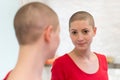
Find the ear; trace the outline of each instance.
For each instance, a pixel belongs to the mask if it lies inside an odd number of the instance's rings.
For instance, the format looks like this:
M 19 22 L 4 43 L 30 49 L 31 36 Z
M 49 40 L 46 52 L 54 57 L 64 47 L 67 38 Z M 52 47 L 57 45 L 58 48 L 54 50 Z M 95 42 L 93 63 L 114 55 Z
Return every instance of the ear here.
M 45 29 L 45 33 L 44 38 L 46 42 L 50 42 L 52 36 L 53 28 L 52 26 L 49 26 Z
M 96 35 L 97 28 L 95 27 L 93 28 L 94 36 Z

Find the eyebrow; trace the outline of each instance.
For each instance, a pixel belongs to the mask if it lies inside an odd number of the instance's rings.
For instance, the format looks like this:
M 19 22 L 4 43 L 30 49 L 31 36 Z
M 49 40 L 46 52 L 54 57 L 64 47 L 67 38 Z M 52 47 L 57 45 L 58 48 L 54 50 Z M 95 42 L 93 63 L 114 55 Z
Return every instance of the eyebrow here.
M 77 31 L 77 29 L 71 29 L 68 31 Z
M 87 30 L 90 28 L 84 28 L 82 30 L 88 29 Z M 72 30 L 78 30 L 76 29 L 69 29 Z
M 74 28 L 71 28 L 73 29 L 69 29 L 72 30 L 78 30 Z

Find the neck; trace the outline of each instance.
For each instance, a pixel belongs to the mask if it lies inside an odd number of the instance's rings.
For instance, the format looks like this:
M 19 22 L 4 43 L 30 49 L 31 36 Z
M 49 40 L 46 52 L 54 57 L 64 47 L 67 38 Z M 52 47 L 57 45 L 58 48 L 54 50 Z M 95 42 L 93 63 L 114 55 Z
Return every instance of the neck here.
M 40 75 L 42 75 L 42 71 L 44 66 L 44 64 L 46 60 L 45 55 L 41 54 L 42 53 L 43 53 L 42 49 L 38 49 L 37 47 L 33 46 L 34 47 L 28 46 L 21 46 L 20 48 L 18 61 L 15 68 L 14 67 L 13 72 L 15 79 L 17 78 L 21 80 L 23 80 L 24 77 L 24 80 L 40 80 L 42 76 Z
M 88 58 L 89 59 L 91 55 L 92 51 L 91 53 L 90 49 L 84 50 L 79 50 L 75 49 L 71 52 L 78 57 L 84 58 Z

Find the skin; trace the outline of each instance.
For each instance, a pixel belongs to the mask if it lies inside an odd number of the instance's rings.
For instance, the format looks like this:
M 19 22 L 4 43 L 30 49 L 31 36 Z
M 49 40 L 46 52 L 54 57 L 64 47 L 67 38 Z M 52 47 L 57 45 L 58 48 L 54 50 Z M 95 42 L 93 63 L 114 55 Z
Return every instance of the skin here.
M 42 72 L 44 65 L 44 64 L 48 58 L 52 58 L 54 55 L 59 44 L 59 26 L 58 29 L 55 31 L 52 30 L 54 29 L 50 26 L 48 26 L 48 27 L 41 36 L 34 44 L 26 45 L 22 46 L 24 45 L 21 45 L 19 51 L 19 55 L 17 63 L 15 67 L 12 71 L 7 80 L 42 80 Z M 54 41 L 55 40 L 57 41 Z M 56 45 L 53 45 L 54 44 Z
M 57 15 L 54 14 L 56 13 L 50 13 L 54 15 L 51 17 L 48 16 L 48 14 L 46 15 L 47 12 L 49 12 L 48 8 L 44 7 L 43 9 L 33 8 L 29 8 L 28 12 L 31 12 L 31 14 L 27 15 L 25 11 L 27 10 L 23 10 L 23 12 L 20 12 L 15 18 L 15 28 L 18 28 L 16 31 L 16 32 L 21 30 L 18 27 L 23 27 L 23 29 L 27 26 L 21 26 L 23 23 L 23 25 L 27 25 L 29 29 L 30 26 L 31 27 L 33 28 L 29 30 L 32 30 L 28 35 L 22 34 L 21 33 L 18 39 L 20 41 L 19 44 L 19 50 L 18 52 L 19 54 L 17 62 L 14 68 L 10 73 L 7 79 L 8 80 L 42 80 L 42 71 L 45 63 L 47 59 L 53 58 L 58 47 L 59 43 L 59 31 L 60 33 L 59 21 Z M 37 36 L 36 40 L 30 40 L 32 35 L 32 37 L 35 37 L 37 35 L 38 37 Z M 30 16 L 25 19 L 25 18 L 21 17 L 21 15 Z M 34 31 L 34 34 L 31 33 Z M 40 33 L 41 34 L 36 34 L 36 33 Z M 31 4 L 35 4 L 37 3 L 33 3 Z M 24 11 L 24 14 L 20 14 L 23 13 Z M 32 19 L 28 19 L 31 18 L 32 16 Z M 24 18 L 25 22 L 23 20 Z M 19 35 L 18 33 L 17 37 Z M 22 33 L 25 31 L 21 32 Z M 41 5 L 43 5 L 42 3 Z M 40 9 L 40 13 L 39 11 Z M 22 35 L 23 37 L 21 37 Z M 22 40 L 20 39 L 22 38 Z M 42 10 L 44 11 L 41 11 Z M 29 21 L 26 21 L 27 20 Z
M 89 25 L 90 24 L 86 21 L 75 21 L 71 23 L 70 32 L 70 36 L 72 41 L 75 46 L 76 49 L 81 50 L 89 50 L 90 49 L 90 45 L 92 41 L 93 36 L 94 37 L 96 30 L 96 29 Z
M 70 25 L 70 30 L 69 28 L 70 36 L 70 37 L 75 47 L 72 51 L 68 54 L 79 68 L 85 72 L 91 74 L 96 73 L 99 68 L 99 62 L 97 57 L 90 49 L 90 47 L 92 40 L 96 33 L 96 28 L 88 24 L 90 23 L 86 20 L 75 20 L 77 21 L 73 21 Z

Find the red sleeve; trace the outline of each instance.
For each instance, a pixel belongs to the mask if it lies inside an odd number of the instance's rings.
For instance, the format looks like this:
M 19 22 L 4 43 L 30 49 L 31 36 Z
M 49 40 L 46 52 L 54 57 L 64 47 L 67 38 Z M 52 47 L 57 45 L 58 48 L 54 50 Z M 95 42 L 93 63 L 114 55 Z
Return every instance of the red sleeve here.
M 64 71 L 63 73 L 64 69 L 63 71 L 63 66 L 61 66 L 62 64 L 59 60 L 55 60 L 55 63 L 54 61 L 53 66 L 51 70 L 52 74 L 51 75 L 51 80 L 65 80 L 64 77 Z

